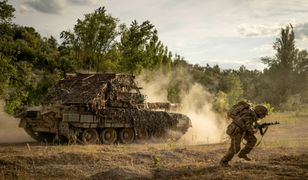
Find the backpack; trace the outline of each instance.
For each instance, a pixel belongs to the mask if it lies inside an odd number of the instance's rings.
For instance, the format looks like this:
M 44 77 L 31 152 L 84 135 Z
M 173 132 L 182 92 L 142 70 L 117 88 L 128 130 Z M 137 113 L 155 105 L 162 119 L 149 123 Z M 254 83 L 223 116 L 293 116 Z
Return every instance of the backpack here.
M 227 117 L 233 119 L 233 120 L 240 116 L 241 112 L 246 109 L 249 109 L 250 108 L 250 104 L 244 101 L 241 101 L 231 107 L 229 111 L 227 113 Z

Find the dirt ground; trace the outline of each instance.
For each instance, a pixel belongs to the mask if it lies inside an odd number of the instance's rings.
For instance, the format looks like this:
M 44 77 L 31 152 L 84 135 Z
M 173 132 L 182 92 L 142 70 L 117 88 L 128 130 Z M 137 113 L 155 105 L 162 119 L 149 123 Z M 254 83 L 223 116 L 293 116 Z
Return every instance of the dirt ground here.
M 236 179 L 308 179 L 308 114 L 285 113 L 273 115 L 266 119 L 269 121 L 279 120 L 281 124 L 274 127 L 271 127 L 263 139 L 262 143 L 253 150 L 249 156 L 255 160 L 250 162 L 244 161 L 236 157 L 231 162 L 231 168 L 223 168 L 219 166 L 219 161 L 228 148 L 228 142 L 217 144 L 186 145 L 173 142 L 158 144 L 109 145 L 51 145 L 41 144 L 29 141 L 17 143 L 0 143 L 0 179 Z

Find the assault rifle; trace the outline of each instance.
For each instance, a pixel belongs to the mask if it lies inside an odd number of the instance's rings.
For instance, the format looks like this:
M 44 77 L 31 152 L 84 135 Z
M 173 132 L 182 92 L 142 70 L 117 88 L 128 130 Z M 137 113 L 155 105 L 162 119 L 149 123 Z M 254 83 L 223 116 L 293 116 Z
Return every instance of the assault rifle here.
M 269 126 L 274 125 L 281 124 L 277 121 L 275 122 L 267 122 L 269 123 L 266 122 L 261 124 L 257 124 L 256 123 L 255 128 L 259 129 L 261 135 L 263 136 L 266 132 Z M 264 131 L 262 130 L 265 129 Z

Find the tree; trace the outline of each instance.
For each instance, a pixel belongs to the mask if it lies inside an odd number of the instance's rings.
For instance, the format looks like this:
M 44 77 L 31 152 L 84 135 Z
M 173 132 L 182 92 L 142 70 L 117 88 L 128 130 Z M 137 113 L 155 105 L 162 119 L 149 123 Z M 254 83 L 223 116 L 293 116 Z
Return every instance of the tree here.
M 146 21 L 139 25 L 137 21 L 136 20 L 131 23 L 131 24 L 129 28 L 125 27 L 127 26 L 122 26 L 122 33 L 120 42 L 118 47 L 121 53 L 122 57 L 120 64 L 121 68 L 124 72 L 135 73 L 139 74 L 144 66 L 151 66 L 149 63 L 148 59 L 145 59 L 145 53 L 147 45 L 149 48 L 149 41 L 154 38 L 155 38 L 157 32 L 158 31 L 154 30 L 154 26 L 148 21 Z
M 225 93 L 227 94 L 228 104 L 230 105 L 234 105 L 243 95 L 243 89 L 242 84 L 239 77 L 236 73 L 227 71 L 225 75 L 224 75 L 219 83 L 219 89 Z
M 218 90 L 217 89 L 219 81 L 221 75 L 221 71 L 218 65 L 216 65 L 212 67 L 207 64 L 205 67 L 198 65 L 194 65 L 191 71 L 192 71 L 191 73 L 196 81 L 207 88 L 208 90 L 214 94 L 216 94 Z
M 250 70 L 246 69 L 246 67 L 242 65 L 236 73 L 237 73 L 243 86 L 243 92 L 244 90 L 243 97 L 244 99 L 248 99 L 252 101 L 258 102 L 260 100 L 256 99 L 258 98 L 258 94 L 257 87 L 259 85 L 258 78 L 260 77 L 261 73 L 260 71 L 254 70 Z M 262 102 L 261 100 L 260 104 Z
M 0 1 L 0 23 L 6 23 L 11 21 L 11 20 L 14 16 L 15 8 L 11 5 L 7 4 L 7 0 L 2 0 L 4 1 Z
M 41 38 L 40 34 L 32 27 L 26 27 L 17 25 L 11 22 L 11 20 L 14 16 L 15 9 L 5 1 L 0 1 L 0 30 L 1 34 L 0 39 L 0 85 L 1 83 L 0 92 L 0 98 L 5 99 L 5 108 L 8 113 L 12 113 L 23 105 L 28 105 L 39 104 L 42 97 L 53 84 L 47 82 L 55 82 L 59 77 L 57 76 L 58 72 L 58 61 L 57 61 L 59 54 L 56 40 L 52 37 L 48 38 Z M 48 76 L 48 81 L 41 77 Z
M 62 44 L 63 46 L 68 47 L 72 49 L 74 54 L 74 58 L 77 60 L 77 64 L 79 68 L 84 68 L 89 70 L 104 71 L 104 69 L 101 65 L 104 61 L 106 54 L 115 46 L 113 46 L 115 39 L 120 33 L 116 30 L 117 26 L 117 19 L 106 13 L 105 7 L 99 7 L 94 13 L 86 14 L 84 20 L 78 19 L 77 23 L 74 27 L 74 32 L 66 31 L 61 31 L 61 38 L 64 40 Z
M 164 69 L 166 73 L 167 72 L 170 70 L 172 56 L 170 52 L 169 54 L 168 48 L 164 46 L 162 42 L 158 39 L 157 31 L 155 29 L 153 35 L 149 41 L 149 43 L 145 45 L 145 53 L 143 62 L 143 66 L 144 68 L 152 70 L 157 69 Z
M 295 89 L 295 94 L 300 94 L 302 102 L 300 103 L 304 103 L 308 104 L 308 54 L 307 50 L 300 50 L 302 51 L 298 51 L 296 60 L 294 76 L 295 76 L 295 80 L 293 84 Z
M 288 101 L 288 97 L 298 93 L 297 87 L 299 83 L 294 83 L 299 80 L 298 72 L 304 69 L 302 69 L 300 64 L 304 61 L 304 54 L 299 55 L 299 50 L 295 46 L 295 37 L 292 24 L 281 29 L 280 37 L 276 39 L 276 41 L 272 47 L 277 51 L 274 57 L 270 57 L 262 58 L 262 62 L 268 65 L 268 69 L 264 70 L 263 78 L 267 88 L 268 88 L 264 94 L 264 101 L 269 102 L 277 106 L 284 102 Z

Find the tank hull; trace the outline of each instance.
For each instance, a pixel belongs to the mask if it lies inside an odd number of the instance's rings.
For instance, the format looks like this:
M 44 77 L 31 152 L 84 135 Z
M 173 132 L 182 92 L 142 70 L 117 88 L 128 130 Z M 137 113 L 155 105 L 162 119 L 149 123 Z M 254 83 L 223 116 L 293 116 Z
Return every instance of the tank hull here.
M 177 140 L 186 132 L 191 125 L 190 119 L 186 116 L 181 114 L 162 111 L 143 110 L 116 108 L 105 108 L 97 114 L 91 112 L 63 111 L 60 116 L 55 112 L 49 111 L 49 113 L 40 113 L 44 111 L 25 111 L 25 113 L 21 119 L 19 126 L 25 129 L 25 130 L 34 140 L 41 141 L 54 142 L 60 139 L 70 143 L 99 144 L 110 144 L 109 142 L 131 143 L 140 140 L 147 140 L 152 139 L 159 140 L 163 140 L 171 138 Z M 91 137 L 85 138 L 84 132 L 91 129 Z M 178 133 L 168 133 L 172 131 Z M 111 135 L 113 131 L 116 135 Z M 109 133 L 105 134 L 107 130 Z

